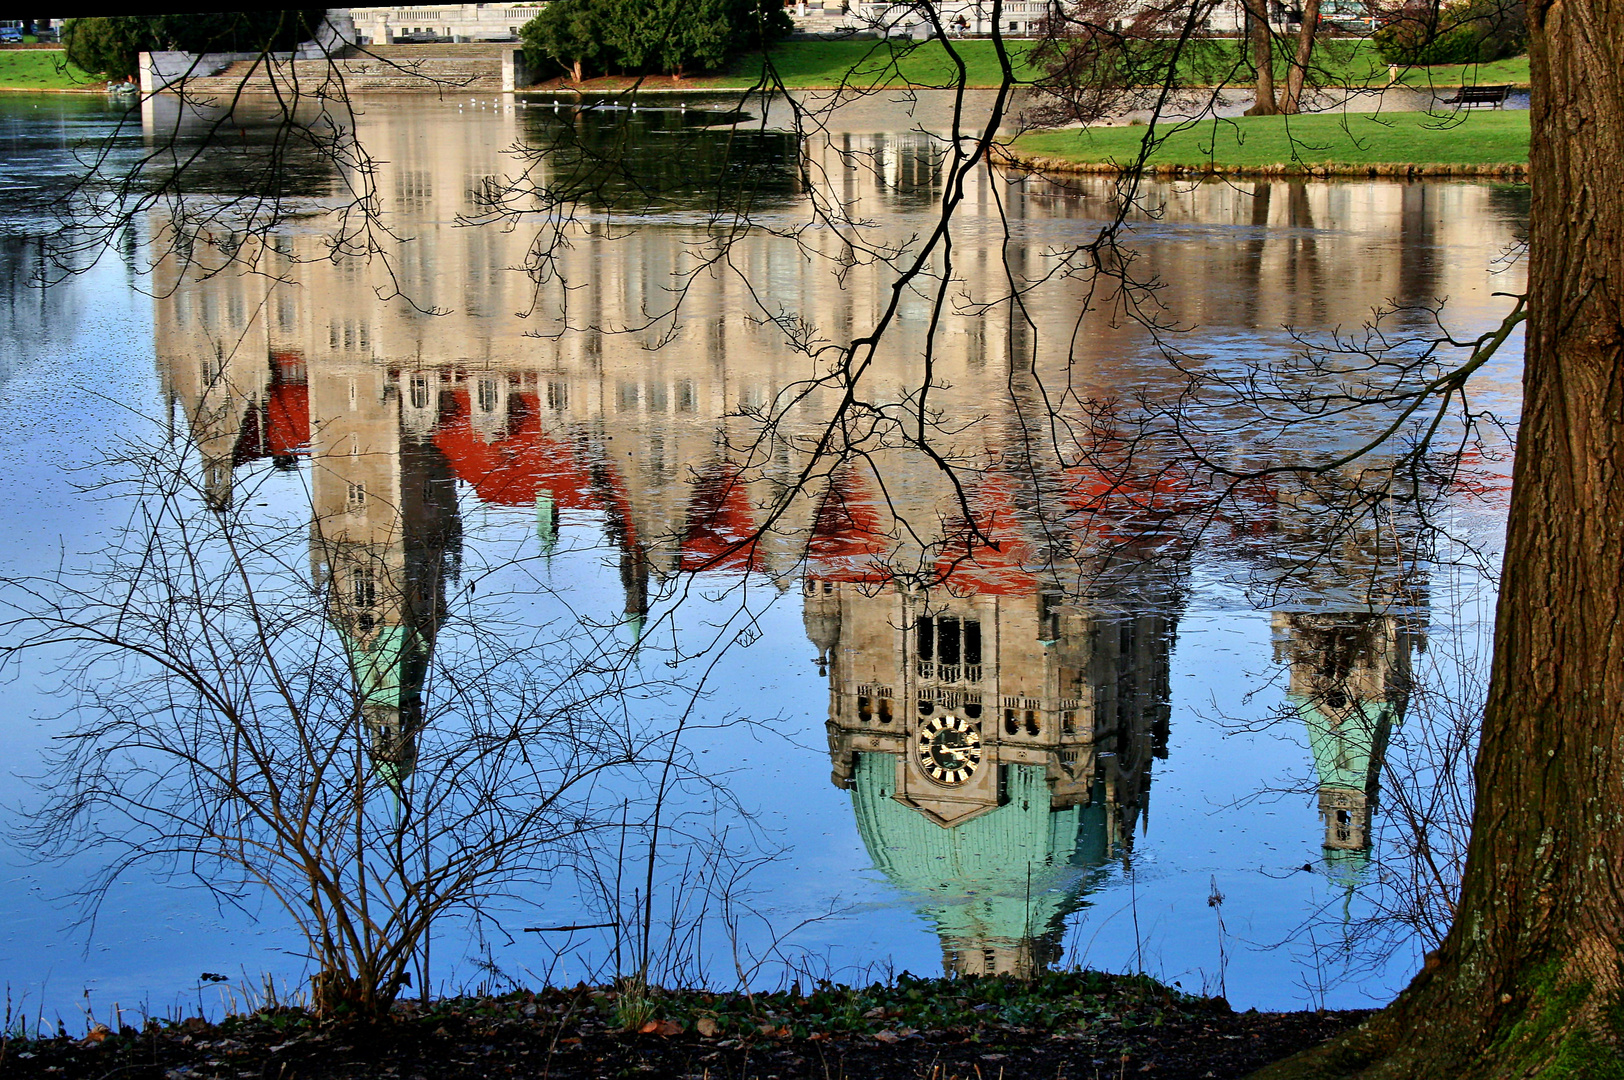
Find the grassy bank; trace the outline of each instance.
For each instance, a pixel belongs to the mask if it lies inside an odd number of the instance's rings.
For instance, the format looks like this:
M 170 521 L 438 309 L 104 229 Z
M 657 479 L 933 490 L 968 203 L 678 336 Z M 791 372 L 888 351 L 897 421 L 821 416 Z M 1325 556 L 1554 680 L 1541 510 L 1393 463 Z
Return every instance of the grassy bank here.
M 1458 122 L 1425 113 L 1323 114 L 1289 117 L 1256 117 L 1204 122 L 1170 132 L 1148 159 L 1151 169 L 1166 170 L 1367 175 L 1406 171 L 1436 175 L 1473 175 L 1498 169 L 1513 175 L 1529 160 L 1529 114 L 1525 111 L 1476 111 L 1459 113 Z M 1114 171 L 1115 165 L 1135 161 L 1148 129 L 1140 125 L 1036 132 L 1019 137 L 1009 150 L 1015 159 L 1044 168 L 1075 168 L 1079 171 Z
M 771 62 L 785 85 L 792 89 L 877 88 L 889 86 L 945 87 L 956 85 L 956 70 L 939 40 L 917 43 L 874 40 L 788 41 L 770 51 Z M 675 80 L 668 76 L 646 76 L 639 80 L 622 76 L 587 79 L 582 88 L 591 91 L 619 90 L 634 84 L 653 89 L 723 90 L 752 88 L 761 79 L 764 65 L 761 53 L 743 55 L 727 71 Z M 966 84 L 973 88 L 996 87 L 1001 82 L 1001 68 L 991 41 L 973 40 L 956 43 L 966 64 Z M 1032 42 L 1014 40 L 1007 45 L 1018 81 L 1030 82 L 1042 73 L 1025 63 Z M 565 89 L 569 84 L 557 77 L 541 83 L 542 89 Z
M 440 1080 L 480 1080 L 503 1075 L 588 1080 L 637 1075 L 797 1080 L 897 1080 L 901 1078 L 1085 1077 L 1151 1074 L 1163 1080 L 1245 1076 L 1262 1064 L 1310 1046 L 1357 1023 L 1366 1014 L 1349 1012 L 1235 1013 L 1221 999 L 1196 998 L 1143 977 L 1067 971 L 1034 978 L 917 979 L 904 975 L 889 983 L 854 988 L 829 984 L 756 995 L 582 986 L 399 1005 L 386 1021 L 365 1025 L 315 1017 L 298 1008 L 273 1008 L 223 1020 L 145 1021 L 128 1015 L 76 1038 L 65 1030 L 35 1039 L 0 1039 L 0 1073 L 11 1079 L 98 1080 L 115 1073 L 130 1080 L 230 1080 L 247 1075 L 302 1080 L 373 1080 L 381 1076 L 430 1076 Z
M 769 51 L 772 63 L 790 88 L 825 88 L 848 84 L 868 86 L 893 82 L 907 82 L 928 86 L 950 84 L 955 72 L 940 41 L 909 42 L 865 41 L 790 41 Z M 1315 81 L 1329 85 L 1385 86 L 1392 77 L 1388 67 L 1364 40 L 1346 39 L 1326 41 L 1315 54 Z M 1483 65 L 1418 68 L 1401 73 L 1399 82 L 1416 87 L 1497 84 L 1527 85 L 1529 77 L 1527 57 Z M 1181 67 L 1180 78 L 1193 85 L 1239 85 L 1247 81 L 1235 39 L 1196 42 Z M 953 42 L 965 60 L 970 87 L 997 86 L 1001 72 L 992 42 L 981 38 Z M 720 88 L 749 86 L 759 77 L 762 61 L 759 54 L 741 60 L 730 73 L 695 81 Z M 1042 74 L 1025 63 L 1033 42 L 1018 40 L 1007 42 L 1018 80 L 1029 81 Z M 1286 68 L 1282 61 L 1278 72 L 1283 77 Z
M 69 64 L 64 49 L 0 49 L 0 90 L 63 90 L 82 89 L 102 85 L 104 80 L 92 76 Z
M 898 82 L 927 86 L 953 86 L 957 72 L 941 42 L 901 43 L 874 40 L 866 41 L 789 41 L 770 51 L 771 62 L 787 86 L 794 88 L 822 88 L 847 84 L 861 87 Z M 953 43 L 965 61 L 968 86 L 993 87 L 1001 83 L 1001 68 L 992 42 L 987 40 L 970 40 Z M 1011 40 L 1007 46 L 1018 80 L 1030 81 L 1042 73 L 1024 63 L 1032 42 Z M 762 61 L 759 55 L 745 59 L 731 77 L 746 85 L 759 76 Z

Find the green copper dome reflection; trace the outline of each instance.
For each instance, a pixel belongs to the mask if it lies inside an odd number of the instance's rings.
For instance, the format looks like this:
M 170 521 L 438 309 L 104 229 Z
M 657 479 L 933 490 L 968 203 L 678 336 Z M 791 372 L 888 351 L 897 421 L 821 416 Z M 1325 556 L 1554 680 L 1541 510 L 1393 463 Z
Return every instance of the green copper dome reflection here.
M 1371 844 L 1372 813 L 1377 799 L 1379 778 L 1389 733 L 1399 710 L 1385 700 L 1368 701 L 1343 698 L 1334 702 L 1293 692 L 1287 700 L 1307 727 L 1317 780 L 1319 810 L 1325 829 L 1323 844 L 1333 879 L 1351 883 L 1368 863 Z
M 537 529 L 543 556 L 550 556 L 556 548 L 559 537 L 560 518 L 558 505 L 550 491 L 542 490 L 537 494 L 535 503 L 537 519 Z
M 1334 710 L 1324 701 L 1294 693 L 1288 695 L 1288 702 L 1307 727 L 1317 777 L 1321 788 L 1337 788 L 1364 793 L 1373 785 L 1395 709 L 1384 701 L 1348 701 L 1344 708 Z
M 953 828 L 945 828 L 891 798 L 896 782 L 896 757 L 882 753 L 856 754 L 852 789 L 858 830 L 874 863 L 895 885 L 922 899 L 921 912 L 940 934 L 952 968 L 954 953 L 985 950 L 990 971 L 994 954 L 1014 953 L 1004 969 L 1030 975 L 1056 958 L 1063 917 L 1078 908 L 1092 870 L 1102 867 L 1110 856 L 1104 797 L 1097 793 L 1090 806 L 1053 811 L 1042 766 L 1007 765 L 1007 803 Z
M 415 738 L 421 704 L 416 702 L 428 658 L 426 644 L 414 630 L 400 626 L 382 626 L 364 640 L 341 628 L 340 632 L 348 654 L 363 718 L 372 740 L 371 755 L 377 776 L 398 796 L 415 766 L 417 756 Z
M 341 631 L 358 692 L 364 705 L 400 708 L 402 701 L 402 670 L 418 648 L 417 635 L 409 628 L 397 625 L 379 627 L 370 636 L 370 640 L 363 640 L 346 631 Z

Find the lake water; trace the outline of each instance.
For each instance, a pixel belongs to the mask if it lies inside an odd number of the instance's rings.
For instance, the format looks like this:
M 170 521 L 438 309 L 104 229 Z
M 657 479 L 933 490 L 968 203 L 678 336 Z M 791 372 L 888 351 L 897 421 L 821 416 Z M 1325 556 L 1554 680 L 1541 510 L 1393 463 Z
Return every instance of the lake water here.
M 941 253 L 895 294 L 891 282 L 940 218 L 944 101 L 870 98 L 830 112 L 817 134 L 795 135 L 788 108 L 698 100 L 629 116 L 578 113 L 547 100 L 397 98 L 363 102 L 357 130 L 374 172 L 296 152 L 280 195 L 296 213 L 240 244 L 229 212 L 200 228 L 182 261 L 162 205 L 140 215 L 92 267 L 44 291 L 30 286 L 82 144 L 108 134 L 121 115 L 93 99 L 13 95 L 0 102 L 6 303 L 0 334 L 1 571 L 13 582 L 124 568 L 76 585 L 114 589 L 141 536 L 194 588 L 218 575 L 222 608 L 243 599 L 208 521 L 253 539 L 241 565 L 297 624 L 313 650 L 296 672 L 349 671 L 366 790 L 386 823 L 451 782 L 451 734 L 540 708 L 534 786 L 460 762 L 456 783 L 501 803 L 560 787 L 532 854 L 473 919 L 447 916 L 431 935 L 433 988 L 608 979 L 649 949 L 652 978 L 721 985 L 1085 966 L 1137 970 L 1260 1009 L 1380 1004 L 1416 970 L 1443 887 L 1419 872 L 1417 821 L 1447 850 L 1455 714 L 1482 677 L 1509 460 L 1474 447 L 1474 476 L 1350 523 L 1331 508 L 1393 459 L 1333 472 L 1313 497 L 1277 476 L 1218 497 L 1225 477 L 1356 447 L 1378 422 L 1333 414 L 1277 433 L 1215 380 L 1262 370 L 1280 387 L 1324 391 L 1336 376 L 1283 368 L 1302 342 L 1356 334 L 1383 304 L 1391 341 L 1426 334 L 1434 300 L 1458 339 L 1497 326 L 1519 284 L 1525 189 L 1473 184 L 1238 182 L 1149 186 L 1108 264 L 1155 288 L 1135 295 L 1076 254 L 1117 211 L 1113 184 L 969 172 L 941 303 Z M 290 987 L 309 977 L 303 937 L 267 891 L 162 851 L 161 840 L 102 813 L 49 864 L 21 850 L 50 752 L 108 703 L 165 717 L 185 710 L 140 662 L 96 665 L 66 694 L 80 644 L 11 656 L 0 719 L 7 750 L 0 973 L 24 1010 L 77 1020 L 79 1009 L 221 1007 L 270 976 Z M 249 177 L 269 137 L 246 118 L 187 198 L 194 209 Z M 1516 419 L 1519 347 L 1474 375 L 1470 405 Z M 120 850 L 122 839 L 160 856 L 122 872 L 88 923 L 72 900 Z M 1219 395 L 1168 438 L 1189 384 L 1176 370 L 1206 375 Z M 856 382 L 832 366 L 833 350 L 885 324 Z M 188 482 L 165 503 L 129 478 L 171 459 Z M 378 213 L 334 247 L 335 212 L 359 189 Z M 132 125 L 114 155 L 134 155 L 175 118 L 164 112 Z M 249 682 L 252 664 L 236 654 L 213 668 L 211 686 Z

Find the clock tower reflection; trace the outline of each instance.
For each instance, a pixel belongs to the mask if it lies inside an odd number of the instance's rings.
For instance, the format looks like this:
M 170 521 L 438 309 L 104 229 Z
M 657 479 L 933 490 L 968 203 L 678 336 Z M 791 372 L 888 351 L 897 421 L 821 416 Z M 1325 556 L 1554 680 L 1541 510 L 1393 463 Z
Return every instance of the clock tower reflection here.
M 803 588 L 805 626 L 830 685 L 828 732 L 834 784 L 851 792 L 859 832 L 876 867 L 911 896 L 941 938 L 945 968 L 953 973 L 1033 975 L 1059 960 L 1065 916 L 1076 910 L 1112 858 L 1128 847 L 1147 802 L 1152 760 L 1165 754 L 1168 724 L 1168 664 L 1179 604 L 1178 577 L 1140 567 L 1113 574 L 1111 586 L 1086 589 L 1080 574 L 1026 568 L 1035 546 L 1012 542 L 940 569 L 928 584 L 886 572 L 896 554 L 864 526 L 863 500 L 849 475 L 835 483 L 815 526 Z

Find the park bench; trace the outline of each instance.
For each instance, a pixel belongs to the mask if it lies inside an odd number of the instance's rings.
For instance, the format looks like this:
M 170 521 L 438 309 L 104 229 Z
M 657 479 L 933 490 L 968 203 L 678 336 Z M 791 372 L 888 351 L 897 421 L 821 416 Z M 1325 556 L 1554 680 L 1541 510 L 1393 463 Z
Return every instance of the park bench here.
M 1460 86 L 1452 97 L 1441 99 L 1442 104 L 1453 105 L 1459 108 L 1487 107 L 1502 108 L 1511 89 L 1509 85 Z

